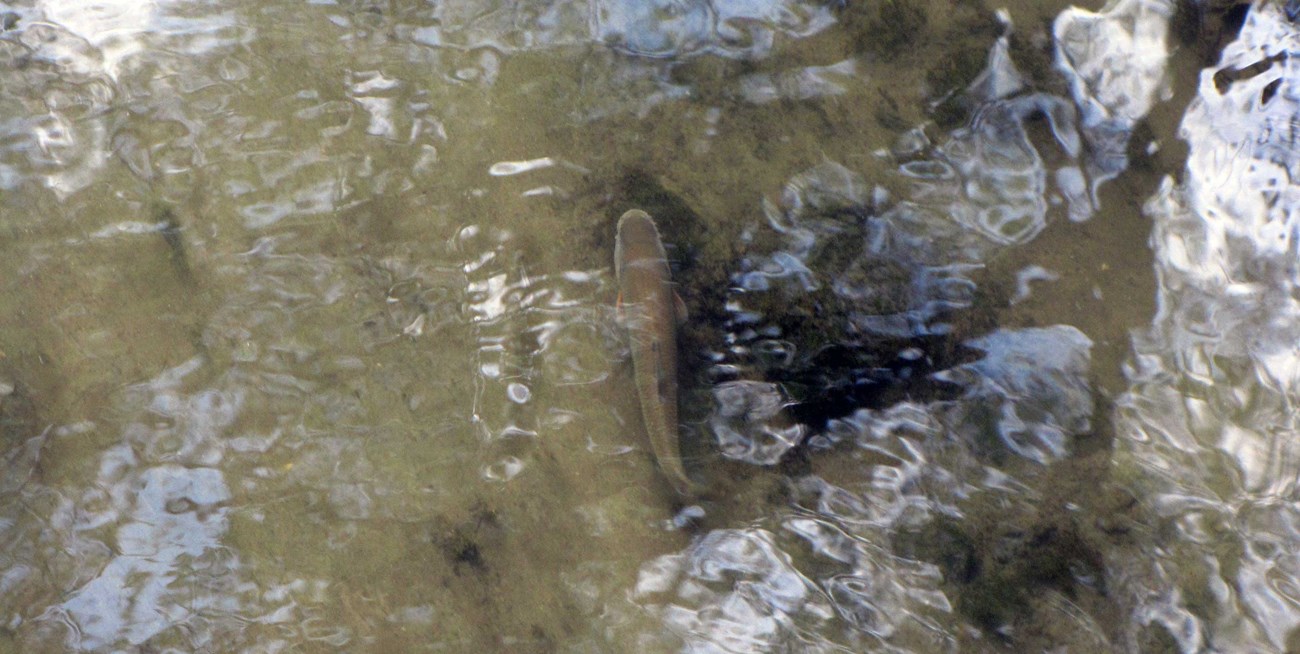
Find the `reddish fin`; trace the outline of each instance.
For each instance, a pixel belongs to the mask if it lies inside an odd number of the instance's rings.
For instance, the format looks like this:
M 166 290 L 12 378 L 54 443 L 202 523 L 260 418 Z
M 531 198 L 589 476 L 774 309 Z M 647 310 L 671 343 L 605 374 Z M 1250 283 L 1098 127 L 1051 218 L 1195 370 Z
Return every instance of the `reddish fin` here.
M 686 306 L 680 295 L 674 291 L 673 294 L 675 318 L 677 326 L 681 327 L 687 322 L 688 316 L 688 311 Z

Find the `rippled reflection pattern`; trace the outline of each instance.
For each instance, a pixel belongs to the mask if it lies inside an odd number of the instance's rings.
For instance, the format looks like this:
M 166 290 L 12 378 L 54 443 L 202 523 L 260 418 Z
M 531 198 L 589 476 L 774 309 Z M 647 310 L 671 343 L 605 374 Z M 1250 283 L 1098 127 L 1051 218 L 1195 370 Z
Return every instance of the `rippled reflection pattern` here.
M 1199 93 L 1184 117 L 1181 131 L 1190 148 L 1183 185 L 1168 181 L 1146 207 L 1153 221 L 1161 311 L 1139 339 L 1132 387 L 1116 417 L 1124 438 L 1120 462 L 1168 531 L 1146 544 L 1147 560 L 1130 560 L 1133 600 L 1148 629 L 1163 629 L 1185 651 L 1276 651 L 1293 648 L 1300 621 L 1300 595 L 1294 585 L 1300 566 L 1294 545 L 1297 536 L 1296 483 L 1300 468 L 1295 407 L 1300 368 L 1296 206 L 1300 198 L 1294 180 L 1298 152 L 1294 132 L 1300 70 L 1288 55 L 1300 42 L 1300 34 L 1278 4 L 1253 7 L 1237 39 L 1225 47 L 1218 65 L 1201 72 Z
M 1295 29 L 1277 3 L 1260 3 L 1219 66 L 1206 72 L 1184 128 L 1191 147 L 1186 180 L 1153 199 L 1161 311 L 1138 341 L 1131 388 L 1110 425 L 1088 379 L 1095 344 L 1071 325 L 987 329 L 977 278 L 1000 255 L 1032 245 L 1053 221 L 1104 218 L 1097 190 L 1124 170 L 1131 133 L 1163 96 L 1171 1 L 1118 0 L 1099 13 L 1070 9 L 1037 37 L 1056 57 L 1032 78 L 1016 68 L 1009 12 L 968 95 L 973 120 L 953 131 L 907 130 L 888 148 L 747 176 L 773 131 L 732 119 L 859 101 L 868 82 L 890 72 L 878 53 L 847 49 L 823 60 L 804 39 L 844 40 L 845 3 L 786 0 L 615 0 L 259 3 L 46 1 L 0 9 L 0 352 L 0 651 L 941 652 L 1039 642 L 1068 651 L 1136 650 L 1164 635 L 1184 650 L 1253 651 L 1292 647 L 1300 617 L 1295 499 L 1296 237 L 1294 218 Z M 691 462 L 724 469 L 720 495 L 694 504 L 665 493 L 644 442 L 609 277 L 610 207 L 634 198 L 698 200 L 656 175 L 656 159 L 696 156 L 740 134 L 735 170 L 758 199 L 726 219 L 745 223 L 712 311 L 726 322 L 708 357 L 697 425 L 718 451 Z M 1099 537 L 1111 520 L 1083 509 L 1112 462 L 1097 433 L 1112 425 L 1120 436 L 1113 474 L 1161 522 L 1126 539 Z M 1055 271 L 1025 268 L 1016 302 Z M 691 258 L 681 232 L 668 235 L 675 264 Z M 890 176 L 873 182 L 857 165 L 866 157 Z M 652 135 L 661 124 L 696 132 Z
M 1069 325 L 997 331 L 964 341 L 974 361 L 942 360 L 932 345 L 956 332 L 951 320 L 976 307 L 976 275 L 998 252 L 1030 243 L 1055 215 L 1081 221 L 1097 211 L 1096 188 L 1123 168 L 1123 147 L 1134 122 L 1150 109 L 1163 65 L 1169 4 L 1125 2 L 1101 14 L 1072 12 L 1057 20 L 1058 58 L 1077 92 L 1073 99 L 1028 91 L 1007 55 L 1007 37 L 993 46 L 985 72 L 970 89 L 981 102 L 970 125 L 933 142 L 921 129 L 906 133 L 884 157 L 895 164 L 905 192 L 896 197 L 840 163 L 824 162 L 791 178 L 778 201 L 764 202 L 762 219 L 744 233 L 747 246 L 728 299 L 728 348 L 714 353 L 716 386 L 710 428 L 723 455 L 757 465 L 771 465 L 793 446 L 774 431 L 780 420 L 753 421 L 784 401 L 763 378 L 864 399 L 875 389 L 936 382 L 953 389 L 950 399 L 854 410 L 805 431 L 814 470 L 793 483 L 794 509 L 768 519 L 762 531 L 712 531 L 686 551 L 643 567 L 637 595 L 675 627 L 687 651 L 857 651 L 953 651 L 966 641 L 965 619 L 998 621 L 1021 604 L 1069 651 L 1112 648 L 1117 634 L 1094 609 L 1106 602 L 1097 540 L 1074 517 L 1046 518 L 1047 498 L 1061 493 L 1058 466 L 1092 466 L 1095 404 L 1089 377 L 1091 340 Z M 1030 603 L 1002 584 L 1043 566 L 1063 566 L 1064 586 L 1034 586 L 1040 596 Z M 831 345 L 804 331 L 792 314 L 837 324 L 846 337 Z M 1101 68 L 1124 81 L 1085 97 Z M 1053 141 L 1032 140 L 1024 127 L 1032 119 L 1044 119 Z M 1106 63 L 1139 49 L 1145 57 L 1130 67 L 1109 68 Z M 737 583 L 729 590 L 714 587 L 718 569 L 732 570 Z M 1130 38 L 1088 40 L 1088 29 Z M 981 560 L 975 540 L 996 552 Z M 773 569 L 764 580 L 749 580 L 758 569 Z M 773 544 L 789 558 L 767 555 Z
M 126 81 L 128 68 L 133 75 L 143 71 L 165 76 L 190 67 L 169 53 L 186 52 L 196 56 L 211 56 L 238 43 L 246 36 L 229 13 L 213 12 L 193 19 L 183 14 L 183 3 L 108 2 L 91 5 L 50 0 L 30 9 L 18 8 L 14 14 L 23 28 L 12 38 L 0 40 L 0 56 L 10 64 L 0 101 L 5 116 L 0 131 L 7 144 L 0 158 L 0 188 L 15 186 L 20 180 L 18 170 L 38 171 L 46 184 L 64 196 L 92 184 L 97 171 L 114 153 L 132 149 L 136 135 L 114 129 L 115 120 L 131 102 L 166 94 L 175 103 L 175 90 L 157 86 L 144 88 Z M 159 120 L 176 121 L 182 131 L 193 131 L 182 115 L 156 115 Z M 165 160 L 171 153 L 160 151 L 152 155 Z M 5 160 L 18 156 L 23 163 Z
M 1096 212 L 1095 188 L 1125 166 L 1122 152 L 1134 122 L 1149 110 L 1160 76 L 1146 72 L 1161 69 L 1166 53 L 1163 43 L 1170 7 L 1160 2 L 1125 2 L 1105 13 L 1072 12 L 1057 20 L 1058 60 L 1074 62 L 1062 71 L 1076 85 L 1075 101 L 1042 93 L 1023 93 L 1024 83 L 1008 56 L 1005 36 L 991 50 L 986 71 L 970 89 L 982 101 L 970 127 L 958 129 L 937 145 L 918 129 L 904 135 L 886 156 L 897 162 L 909 194 L 895 199 L 840 164 L 828 161 L 791 179 L 778 203 L 764 203 L 767 226 L 776 231 L 783 245 L 772 253 L 757 252 L 744 260 L 735 286 L 747 294 L 779 287 L 784 293 L 810 293 L 829 280 L 830 290 L 848 305 L 848 333 L 898 338 L 943 333 L 948 327 L 930 322 L 944 312 L 970 306 L 974 288 L 970 273 L 1001 247 L 1027 244 L 1046 227 L 1049 207 L 1065 204 L 1072 220 L 1084 220 Z M 1130 50 L 1144 53 L 1138 71 L 1125 66 L 1114 73 L 1133 89 L 1110 89 L 1102 99 L 1083 95 L 1088 80 L 1078 70 L 1093 74 Z M 1045 118 L 1058 149 L 1049 158 L 1066 163 L 1051 170 L 1024 128 L 1028 119 Z M 1089 26 L 1132 36 L 1114 43 L 1091 41 L 1078 34 Z M 743 295 L 727 306 L 736 314 L 735 323 L 748 327 L 755 321 Z M 748 328 L 737 331 L 737 340 L 752 341 L 758 332 Z M 842 252 L 860 244 L 860 252 Z
M 1002 330 L 968 341 L 970 346 L 984 353 L 980 360 L 935 374 L 939 378 L 964 387 L 965 399 L 982 411 L 987 411 L 1002 444 L 1017 455 L 1046 464 L 1068 454 L 1070 435 L 1090 432 L 1094 406 L 1087 380 L 1092 342 L 1074 327 L 1057 326 L 1050 328 L 1028 329 L 1013 331 Z M 973 430 L 967 436 L 978 440 L 979 432 Z
M 1116 176 L 1127 167 L 1126 145 L 1133 128 L 1150 110 L 1159 96 L 1171 95 L 1163 80 L 1168 52 L 1165 44 L 1175 4 L 1164 0 L 1122 0 L 1112 3 L 1105 12 L 1095 13 L 1074 7 L 1063 12 L 1056 18 L 1053 31 L 1057 44 L 1057 63 L 1071 85 L 1071 93 L 1081 115 L 1082 131 L 1091 153 L 1087 166 L 1093 201 L 1101 183 Z
M 415 36 L 420 42 L 472 50 L 480 48 L 503 52 L 584 44 L 595 40 L 636 55 L 655 57 L 677 56 L 708 52 L 734 56 L 759 57 L 769 52 L 777 35 L 804 36 L 828 27 L 833 21 L 828 5 L 795 1 L 768 2 L 739 0 L 653 0 L 645 3 L 626 0 L 590 0 L 537 3 L 498 2 L 484 3 L 459 0 L 439 4 L 436 12 L 437 24 L 419 29 Z

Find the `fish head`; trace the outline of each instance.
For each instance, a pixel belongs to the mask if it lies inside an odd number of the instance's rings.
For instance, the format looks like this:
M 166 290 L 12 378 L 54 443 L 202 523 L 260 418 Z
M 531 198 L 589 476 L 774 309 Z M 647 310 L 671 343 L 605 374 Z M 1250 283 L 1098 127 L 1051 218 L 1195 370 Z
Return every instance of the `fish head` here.
M 652 218 L 645 211 L 633 209 L 624 213 L 618 222 L 615 249 L 615 272 L 621 280 L 625 268 L 643 261 L 665 261 L 666 257 L 659 232 Z

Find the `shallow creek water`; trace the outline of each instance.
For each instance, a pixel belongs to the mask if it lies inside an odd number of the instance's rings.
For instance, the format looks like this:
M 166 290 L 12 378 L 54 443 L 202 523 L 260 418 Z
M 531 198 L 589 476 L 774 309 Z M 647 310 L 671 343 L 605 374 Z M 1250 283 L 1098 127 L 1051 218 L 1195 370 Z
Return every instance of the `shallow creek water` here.
M 1129 0 L 1075 10 L 1063 2 L 732 0 L 162 2 L 47 0 L 0 8 L 0 652 L 1019 652 L 1300 651 L 1300 413 L 1300 326 L 1295 127 L 1300 100 L 1296 4 Z M 656 469 L 645 434 L 611 269 L 616 218 L 634 206 L 655 215 L 689 316 L 680 330 L 681 449 L 702 496 L 679 498 Z

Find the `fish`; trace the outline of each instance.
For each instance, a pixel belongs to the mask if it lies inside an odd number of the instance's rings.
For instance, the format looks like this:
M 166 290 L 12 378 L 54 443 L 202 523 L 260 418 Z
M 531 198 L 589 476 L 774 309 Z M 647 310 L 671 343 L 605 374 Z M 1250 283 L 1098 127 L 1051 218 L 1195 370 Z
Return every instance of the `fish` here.
M 685 472 L 680 452 L 677 393 L 677 329 L 686 319 L 686 306 L 672 288 L 671 273 L 660 234 L 652 218 L 644 210 L 632 209 L 623 214 L 618 222 L 615 249 L 615 271 L 619 289 L 618 313 L 620 322 L 628 333 L 636 388 L 647 435 L 655 460 L 669 483 L 678 494 L 689 497 L 699 493 L 699 487 Z

